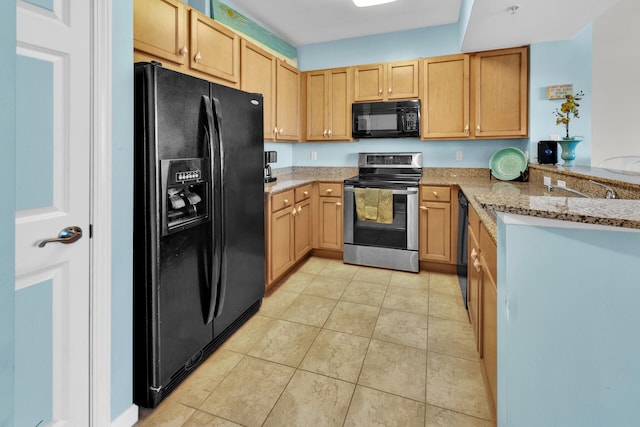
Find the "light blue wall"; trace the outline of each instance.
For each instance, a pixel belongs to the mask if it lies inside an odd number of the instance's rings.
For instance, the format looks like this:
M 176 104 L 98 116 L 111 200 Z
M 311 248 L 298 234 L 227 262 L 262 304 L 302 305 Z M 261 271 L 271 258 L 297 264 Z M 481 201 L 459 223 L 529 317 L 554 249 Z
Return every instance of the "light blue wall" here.
M 112 420 L 132 405 L 132 328 L 132 266 L 133 204 L 132 193 L 133 171 L 133 7 L 132 0 L 114 0 L 112 12 L 113 20 L 113 53 L 112 76 L 113 80 L 112 133 L 112 160 L 113 164 L 112 181 L 112 314 L 111 416 Z
M 15 301 L 14 266 L 15 260 L 14 247 L 15 181 L 16 171 L 15 167 L 16 101 L 16 1 L 1 1 L 0 6 L 0 55 L 3 59 L 0 63 L 0 128 L 2 132 L 0 145 L 2 152 L 0 159 L 0 180 L 3 184 L 2 202 L 0 204 L 0 386 L 0 426 L 14 426 L 14 359 L 15 337 L 14 325 Z
M 536 427 L 541 426 L 634 426 L 638 424 L 637 407 L 639 401 L 640 366 L 638 359 L 640 340 L 636 327 L 640 322 L 636 299 L 640 258 L 640 233 L 636 231 L 596 230 L 588 224 L 582 229 L 554 228 L 543 224 L 535 226 L 508 224 L 498 218 L 498 305 L 498 426 Z
M 589 25 L 570 40 L 535 44 L 530 47 L 530 118 L 529 122 L 530 152 L 537 154 L 537 142 L 541 140 L 547 140 L 550 135 L 559 135 L 563 137 L 565 133 L 564 127 L 555 124 L 554 110 L 560 106 L 563 100 L 547 100 L 547 87 L 551 85 L 568 84 L 573 84 L 574 92 L 584 91 L 585 96 L 580 103 L 580 118 L 570 120 L 570 134 L 575 135 L 583 135 L 584 139 L 578 146 L 576 150 L 576 164 L 589 165 L 591 156 L 591 132 L 592 78 L 592 26 Z

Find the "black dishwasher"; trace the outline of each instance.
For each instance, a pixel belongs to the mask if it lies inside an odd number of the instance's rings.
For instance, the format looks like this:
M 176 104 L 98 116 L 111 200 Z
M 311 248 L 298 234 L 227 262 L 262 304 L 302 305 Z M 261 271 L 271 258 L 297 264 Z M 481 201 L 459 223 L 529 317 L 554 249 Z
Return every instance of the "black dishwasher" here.
M 457 273 L 465 308 L 467 308 L 467 275 L 468 253 L 468 201 L 461 189 L 458 193 L 458 201 L 459 205 L 458 210 L 458 233 L 457 258 L 456 262 L 457 266 Z

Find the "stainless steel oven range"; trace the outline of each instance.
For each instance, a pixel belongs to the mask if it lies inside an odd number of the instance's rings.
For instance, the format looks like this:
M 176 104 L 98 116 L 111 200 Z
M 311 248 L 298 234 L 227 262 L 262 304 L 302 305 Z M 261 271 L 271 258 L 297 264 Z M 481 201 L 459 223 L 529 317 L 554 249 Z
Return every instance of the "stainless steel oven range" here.
M 394 152 L 396 153 L 360 153 L 358 158 L 359 174 L 344 181 L 344 254 L 343 259 L 345 263 L 387 268 L 415 272 L 419 271 L 418 243 L 419 245 L 418 222 L 419 182 L 422 176 L 422 153 Z

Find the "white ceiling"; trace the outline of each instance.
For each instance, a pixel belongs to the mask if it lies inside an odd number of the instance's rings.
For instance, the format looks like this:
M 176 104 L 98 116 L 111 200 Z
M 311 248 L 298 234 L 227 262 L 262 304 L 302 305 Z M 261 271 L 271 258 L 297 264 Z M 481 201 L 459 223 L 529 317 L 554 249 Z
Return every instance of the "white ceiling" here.
M 224 3 L 249 17 L 292 45 L 297 46 L 343 39 L 454 23 L 458 22 L 461 4 L 461 0 L 397 0 L 392 3 L 366 8 L 357 8 L 351 0 L 220 0 Z M 540 42 L 569 39 L 618 0 L 474 0 L 467 29 L 460 51 L 475 51 L 523 45 Z M 519 8 L 515 16 L 508 12 L 508 8 L 517 4 Z

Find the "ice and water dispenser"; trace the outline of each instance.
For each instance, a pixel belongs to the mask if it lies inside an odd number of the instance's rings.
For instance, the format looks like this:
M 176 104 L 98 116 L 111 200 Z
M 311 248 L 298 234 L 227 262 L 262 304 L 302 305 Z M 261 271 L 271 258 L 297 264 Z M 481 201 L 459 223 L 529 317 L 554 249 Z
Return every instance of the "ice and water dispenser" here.
M 161 160 L 162 180 L 162 209 L 163 215 L 162 234 L 165 235 L 205 222 L 209 220 L 209 208 L 210 178 L 208 162 L 209 158 L 195 158 L 191 159 Z

